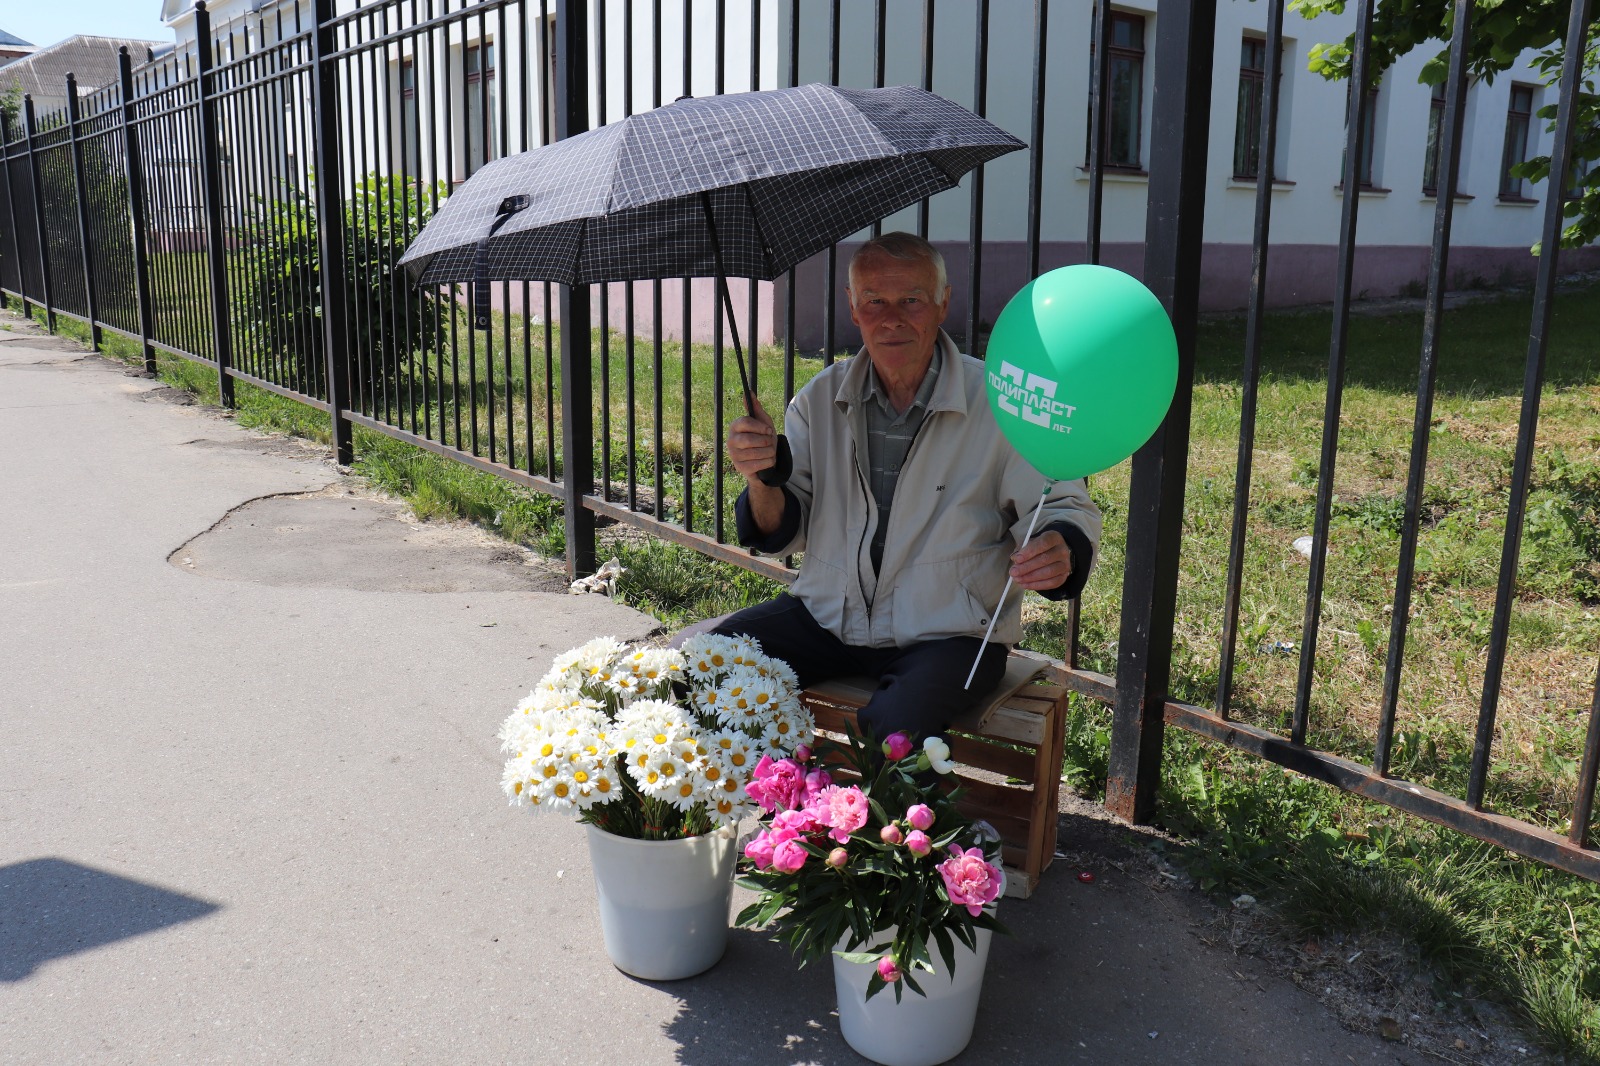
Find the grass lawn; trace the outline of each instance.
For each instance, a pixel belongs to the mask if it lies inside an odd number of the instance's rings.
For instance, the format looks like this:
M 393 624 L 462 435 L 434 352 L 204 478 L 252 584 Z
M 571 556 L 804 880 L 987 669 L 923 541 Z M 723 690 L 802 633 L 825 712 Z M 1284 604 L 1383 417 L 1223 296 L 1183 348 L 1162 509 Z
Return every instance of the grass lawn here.
M 1407 940 L 1442 977 L 1440 997 L 1468 1009 L 1482 995 L 1513 1005 L 1545 1045 L 1581 1056 L 1600 1053 L 1600 888 L 1169 729 L 1158 820 L 1186 842 L 1177 855 L 1209 892 L 1254 892 L 1311 936 L 1334 930 L 1386 930 Z M 1530 297 L 1514 293 L 1447 312 L 1431 431 L 1426 497 L 1392 771 L 1398 776 L 1463 795 L 1486 654 L 1527 345 Z M 1558 297 L 1543 390 L 1537 455 L 1488 794 L 1493 808 L 1563 832 L 1574 792 L 1600 637 L 1600 288 L 1593 284 Z M 1309 741 L 1358 761 L 1371 761 L 1397 560 L 1421 338 L 1420 311 L 1353 318 Z M 1321 311 L 1272 315 L 1266 326 L 1233 709 L 1235 718 L 1287 733 L 1298 656 L 1273 653 L 1275 642 L 1299 643 L 1308 567 L 1291 543 L 1312 531 L 1331 315 Z M 1174 696 L 1208 707 L 1215 697 L 1241 400 L 1243 319 L 1219 318 L 1201 326 L 1175 640 Z M 421 423 L 452 440 L 457 413 L 470 451 L 472 426 L 487 457 L 487 394 L 497 396 L 496 441 L 510 428 L 516 466 L 544 474 L 558 371 L 544 360 L 560 339 L 536 325 L 525 343 L 521 319 L 496 320 L 495 345 L 458 343 L 455 363 L 429 358 L 433 399 L 442 380 L 450 386 Z M 358 471 L 409 500 L 419 514 L 465 516 L 554 555 L 562 551 L 560 502 L 374 433 L 357 431 Z M 715 365 L 709 347 L 666 344 L 660 349 L 663 509 L 677 523 L 689 508 L 699 531 L 709 530 L 718 479 Z M 629 567 L 620 595 L 673 625 L 770 596 L 774 583 L 669 544 L 603 531 L 602 547 Z M 1083 599 L 1082 658 L 1088 668 L 1114 672 L 1127 508 L 1128 464 L 1092 479 L 1091 491 L 1108 518 L 1101 559 Z M 1103 791 L 1110 711 L 1085 700 L 1074 705 L 1064 773 L 1077 790 L 1096 797 Z M 594 413 L 610 437 L 613 496 L 625 484 L 628 376 L 622 335 L 613 333 L 603 361 L 596 333 L 595 378 L 607 377 L 610 403 Z M 640 337 L 632 379 L 640 490 L 654 491 L 655 345 Z M 239 388 L 239 421 L 328 440 L 326 415 L 244 385 Z M 1066 611 L 1030 596 L 1025 645 L 1061 656 Z M 215 375 L 199 364 L 163 359 L 163 373 L 204 396 L 215 397 Z M 759 352 L 763 402 L 778 410 L 783 376 L 781 350 Z M 723 377 L 724 419 L 737 414 L 738 379 L 729 354 Z M 722 470 L 723 504 L 731 507 L 738 480 Z M 805 359 L 796 364 L 796 388 L 821 367 Z M 695 493 L 684 499 L 685 438 Z M 691 421 L 686 435 L 682 399 L 687 377 Z

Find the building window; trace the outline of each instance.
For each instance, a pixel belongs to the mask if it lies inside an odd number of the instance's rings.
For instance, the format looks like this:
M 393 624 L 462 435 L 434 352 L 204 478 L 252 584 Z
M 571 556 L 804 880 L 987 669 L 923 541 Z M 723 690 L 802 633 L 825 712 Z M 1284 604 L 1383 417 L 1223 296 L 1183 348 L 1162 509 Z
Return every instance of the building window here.
M 1508 110 L 1501 173 L 1500 197 L 1505 200 L 1525 200 L 1523 178 L 1512 174 L 1512 168 L 1527 159 L 1527 145 L 1534 106 L 1534 88 L 1523 85 L 1512 85 Z
M 1141 168 L 1142 132 L 1142 104 L 1145 22 L 1142 16 L 1114 13 L 1112 17 L 1109 51 L 1109 116 L 1107 146 L 1107 162 L 1110 166 Z
M 415 60 L 410 58 L 400 61 L 398 73 L 400 104 L 398 127 L 394 135 L 393 153 L 395 160 L 395 169 L 401 173 L 413 173 L 413 162 L 421 159 L 421 148 L 419 138 L 419 118 L 416 91 L 416 73 Z
M 1233 173 L 1234 179 L 1253 181 L 1259 176 L 1262 114 L 1265 108 L 1265 66 L 1266 44 L 1264 40 L 1246 37 L 1242 41 L 1236 119 L 1236 128 Z
M 465 103 L 466 177 L 499 155 L 497 108 L 495 89 L 495 50 L 493 42 L 486 42 L 468 46 L 465 59 L 466 97 Z
M 1362 157 L 1358 177 L 1360 188 L 1373 189 L 1377 187 L 1374 174 L 1376 154 L 1379 89 L 1374 86 L 1363 95 L 1360 118 L 1363 138 Z M 1347 160 L 1341 157 L 1341 183 Z M 1349 98 L 1347 94 L 1346 124 L 1348 129 L 1349 115 Z
M 1138 170 L 1142 169 L 1142 108 L 1145 22 L 1142 16 L 1112 12 L 1108 56 L 1108 72 L 1104 163 L 1107 167 Z M 1091 87 L 1089 120 L 1086 132 L 1085 160 L 1092 156 L 1094 127 L 1093 100 L 1093 80 L 1096 68 L 1095 42 L 1098 36 L 1099 15 L 1097 11 L 1092 15 L 1090 66 Z
M 1423 194 L 1427 196 L 1436 196 L 1437 192 L 1440 156 L 1444 127 L 1445 109 L 1445 88 L 1442 83 L 1433 87 L 1430 108 L 1423 177 Z

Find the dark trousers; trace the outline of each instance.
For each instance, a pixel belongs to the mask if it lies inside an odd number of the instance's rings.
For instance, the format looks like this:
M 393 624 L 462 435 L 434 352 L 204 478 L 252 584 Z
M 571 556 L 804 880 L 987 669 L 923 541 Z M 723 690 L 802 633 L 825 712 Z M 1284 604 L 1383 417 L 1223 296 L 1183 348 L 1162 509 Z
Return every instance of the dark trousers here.
M 985 645 L 979 637 L 954 637 L 927 641 L 903 648 L 872 648 L 847 645 L 817 623 L 801 601 L 785 593 L 771 601 L 727 615 L 711 631 L 719 634 L 748 636 L 758 641 L 766 653 L 786 661 L 796 673 L 802 687 L 842 676 L 865 676 L 877 679 L 877 690 L 857 715 L 861 729 L 879 740 L 901 730 L 917 741 L 942 731 L 1002 679 L 1008 648 L 994 641 Z M 962 687 L 982 644 L 984 653 L 969 690 Z

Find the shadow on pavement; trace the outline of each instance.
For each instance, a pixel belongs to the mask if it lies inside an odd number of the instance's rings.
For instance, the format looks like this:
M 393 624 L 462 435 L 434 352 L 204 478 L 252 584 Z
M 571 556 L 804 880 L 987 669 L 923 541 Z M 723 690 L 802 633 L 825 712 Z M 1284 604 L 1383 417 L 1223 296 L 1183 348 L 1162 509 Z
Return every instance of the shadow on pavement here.
M 0 866 L 0 981 L 15 982 L 28 978 L 42 963 L 205 916 L 217 910 L 219 905 L 58 858 L 41 858 Z

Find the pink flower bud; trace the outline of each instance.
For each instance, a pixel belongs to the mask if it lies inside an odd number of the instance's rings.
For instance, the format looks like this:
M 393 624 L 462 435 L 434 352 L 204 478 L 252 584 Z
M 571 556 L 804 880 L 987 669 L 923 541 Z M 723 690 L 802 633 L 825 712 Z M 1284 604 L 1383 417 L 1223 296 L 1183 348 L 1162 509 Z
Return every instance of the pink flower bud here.
M 897 825 L 891 823 L 884 826 L 880 831 L 880 839 L 886 844 L 895 845 L 900 844 L 903 838 L 901 830 Z
M 906 811 L 906 820 L 914 829 L 926 831 L 932 827 L 935 819 L 933 811 L 926 804 L 915 804 Z
M 801 763 L 807 763 L 811 758 L 814 750 L 808 745 L 802 744 L 795 750 L 794 755 L 795 760 Z
M 914 749 L 910 738 L 904 732 L 897 732 L 890 735 L 882 744 L 882 750 L 885 756 L 893 761 L 898 761 L 906 757 Z
M 879 959 L 877 966 L 877 973 L 885 982 L 891 984 L 901 980 L 901 971 L 892 958 L 886 956 Z
M 836 868 L 842 868 L 847 864 L 849 856 L 847 850 L 842 847 L 835 847 L 828 855 L 826 862 L 829 866 Z
M 919 857 L 929 855 L 932 846 L 930 838 L 920 830 L 913 829 L 905 838 L 905 843 L 908 850 Z
M 789 874 L 797 872 L 804 864 L 809 854 L 798 840 L 786 840 L 777 844 L 773 849 L 772 867 L 780 873 Z

